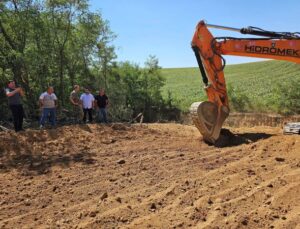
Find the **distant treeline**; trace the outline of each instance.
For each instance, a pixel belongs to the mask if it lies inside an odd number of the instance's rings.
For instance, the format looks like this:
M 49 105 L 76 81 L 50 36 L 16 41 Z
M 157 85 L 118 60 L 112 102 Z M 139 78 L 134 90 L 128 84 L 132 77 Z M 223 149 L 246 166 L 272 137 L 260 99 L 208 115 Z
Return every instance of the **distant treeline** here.
M 61 110 L 70 108 L 69 95 L 74 84 L 78 84 L 84 87 L 89 87 L 94 94 L 101 87 L 105 88 L 110 100 L 110 112 L 112 120 L 130 120 L 138 114 L 143 113 L 145 121 L 165 120 L 178 118 L 179 112 L 172 104 L 170 99 L 162 99 L 161 88 L 165 82 L 160 73 L 158 59 L 151 55 L 146 61 L 144 69 L 133 63 L 126 62 L 120 63 L 116 62 L 116 52 L 112 42 L 116 36 L 110 29 L 108 21 L 104 19 L 100 13 L 90 12 L 88 5 L 88 0 L 29 0 L 15 1 L 0 1 L 0 84 L 1 88 L 0 99 L 0 120 L 7 119 L 10 115 L 2 88 L 6 86 L 6 82 L 10 79 L 15 79 L 19 86 L 23 87 L 26 95 L 23 101 L 27 118 L 35 118 L 39 115 L 38 110 L 38 97 L 49 85 L 54 86 Z

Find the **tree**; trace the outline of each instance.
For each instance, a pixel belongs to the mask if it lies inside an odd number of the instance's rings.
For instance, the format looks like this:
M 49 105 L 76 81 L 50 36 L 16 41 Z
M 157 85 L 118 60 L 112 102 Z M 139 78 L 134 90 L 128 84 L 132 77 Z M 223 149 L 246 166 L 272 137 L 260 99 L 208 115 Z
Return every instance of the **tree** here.
M 115 106 L 121 107 L 122 114 L 131 114 L 131 118 L 135 117 L 142 112 L 145 121 L 150 121 L 157 120 L 157 118 L 160 113 L 161 108 L 166 107 L 161 94 L 161 89 L 165 81 L 160 72 L 160 68 L 158 64 L 158 60 L 155 56 L 151 56 L 146 60 L 144 68 L 140 68 L 138 65 L 127 62 L 120 63 L 113 69 L 113 73 L 109 80 L 109 84 L 111 89 L 113 104 Z M 116 112 L 115 108 L 113 112 Z
M 9 68 L 12 72 L 12 76 L 21 86 L 25 88 L 29 96 L 27 96 L 29 102 L 28 104 L 31 109 L 33 109 L 33 91 L 30 85 L 29 73 L 29 69 L 27 65 L 26 61 L 28 54 L 27 46 L 31 39 L 32 32 L 30 33 L 38 9 L 39 9 L 39 1 L 27 0 L 22 1 L 3 1 L 0 5 L 0 28 L 1 32 L 0 37 L 1 63 L 0 61 L 1 68 L 5 71 Z
M 50 85 L 56 89 L 60 105 L 64 108 L 70 107 L 69 94 L 73 85 L 78 84 L 84 87 L 89 87 L 94 91 L 100 87 L 105 87 L 110 99 L 111 105 L 110 110 L 114 120 L 128 121 L 140 113 L 144 114 L 144 121 L 150 121 L 155 120 L 163 109 L 167 112 L 166 104 L 161 95 L 161 88 L 165 82 L 160 73 L 159 61 L 155 56 L 151 56 L 146 60 L 144 68 L 128 62 L 119 63 L 115 61 L 116 57 L 115 48 L 112 43 L 116 36 L 110 29 L 108 21 L 104 20 L 100 13 L 90 12 L 88 8 L 88 0 L 24 0 L 20 1 L 12 0 L 0 1 L 0 84 L 4 85 L 9 78 L 14 78 L 26 91 L 25 107 L 29 115 L 33 118 L 38 116 L 37 102 L 40 94 Z M 0 95 L 0 101 L 5 101 L 5 94 Z M 4 117 L 0 112 L 0 119 Z
M 299 87 L 300 89 L 300 84 L 299 80 L 298 80 L 291 78 L 289 80 L 281 83 L 274 86 L 274 94 L 273 101 L 272 101 L 275 106 L 276 111 L 281 114 L 299 114 L 300 112 L 300 102 L 299 104 L 300 98 L 300 92 Z
M 8 78 L 13 78 L 26 90 L 26 99 L 25 104 L 28 112 L 31 116 L 35 116 L 38 96 L 49 85 L 55 86 L 61 104 L 65 105 L 68 100 L 69 92 L 73 84 L 95 85 L 95 80 L 100 77 L 98 72 L 94 71 L 101 61 L 105 60 L 103 66 L 105 66 L 105 75 L 108 74 L 111 61 L 115 56 L 113 47 L 110 43 L 114 38 L 107 22 L 102 17 L 100 13 L 93 13 L 88 10 L 88 0 L 25 0 L 21 1 L 9 0 L 11 1 L 0 1 L 0 74 L 0 81 L 6 82 Z M 99 54 L 99 44 L 101 44 L 101 57 Z
M 253 107 L 249 98 L 243 91 L 236 87 L 231 86 L 233 85 L 229 85 L 228 84 L 227 89 L 229 100 L 230 108 L 235 111 L 242 112 L 248 111 Z
M 108 21 L 105 21 L 101 31 L 103 35 L 101 37 L 99 40 L 97 45 L 98 49 L 98 53 L 99 61 L 100 71 L 104 79 L 104 85 L 106 89 L 108 87 L 107 82 L 107 77 L 110 66 L 110 65 L 114 63 L 112 61 L 117 57 L 115 53 L 115 47 L 112 45 L 110 45 L 111 41 L 115 39 L 116 35 L 112 33 L 108 25 Z

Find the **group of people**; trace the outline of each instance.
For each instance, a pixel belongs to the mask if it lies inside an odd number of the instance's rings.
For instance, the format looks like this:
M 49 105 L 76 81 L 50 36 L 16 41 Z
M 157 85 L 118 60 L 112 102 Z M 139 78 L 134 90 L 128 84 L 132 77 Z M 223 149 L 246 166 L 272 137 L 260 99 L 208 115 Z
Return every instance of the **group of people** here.
M 75 85 L 70 95 L 70 102 L 72 106 L 73 119 L 76 124 L 81 122 L 86 123 L 88 117 L 88 122 L 93 122 L 93 110 L 96 109 L 97 111 L 97 117 L 99 121 L 103 123 L 107 123 L 107 113 L 108 99 L 103 88 L 100 89 L 97 95 L 92 95 L 90 89 L 86 88 L 84 89 L 84 93 L 80 94 L 80 85 Z M 9 81 L 5 90 L 6 95 L 8 99 L 8 104 L 12 114 L 14 126 L 16 132 L 23 130 L 23 124 L 24 112 L 22 104 L 21 97 L 24 96 L 24 92 L 22 88 L 16 86 L 16 82 L 13 80 Z M 49 120 L 52 127 L 56 127 L 56 109 L 58 105 L 57 98 L 54 92 L 54 88 L 51 86 L 49 86 L 46 92 L 42 93 L 39 98 L 39 104 L 41 109 L 42 109 L 40 121 L 40 128 L 44 128 L 46 120 Z
M 107 123 L 107 113 L 106 109 L 108 105 L 108 98 L 105 93 L 105 90 L 102 88 L 100 88 L 99 93 L 95 96 L 91 94 L 90 90 L 87 88 L 84 89 L 84 93 L 79 96 L 80 89 L 80 85 L 75 85 L 73 90 L 70 95 L 70 102 L 72 103 L 73 107 L 74 118 L 76 122 L 77 121 L 80 120 L 81 114 L 83 111 L 83 117 L 82 121 L 85 123 L 87 120 L 87 114 L 88 116 L 88 121 L 91 122 L 93 121 L 93 117 L 92 113 L 95 108 L 97 109 L 97 116 L 99 121 L 105 123 Z

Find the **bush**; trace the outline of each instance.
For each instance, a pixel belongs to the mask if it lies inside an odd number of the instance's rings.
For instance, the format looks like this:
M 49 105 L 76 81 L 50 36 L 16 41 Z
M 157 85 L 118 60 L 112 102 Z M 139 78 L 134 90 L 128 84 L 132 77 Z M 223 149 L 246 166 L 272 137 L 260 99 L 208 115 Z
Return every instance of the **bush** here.
M 273 103 L 275 108 L 278 113 L 287 115 L 288 114 L 299 114 L 300 112 L 300 89 L 299 91 L 300 85 L 300 81 L 295 79 L 290 79 L 287 81 L 285 81 L 281 83 L 274 86 L 274 92 Z
M 228 85 L 227 87 L 227 91 L 229 99 L 229 105 L 231 110 L 239 112 L 244 112 L 249 111 L 252 109 L 252 105 L 250 100 L 248 96 L 241 90 L 239 88 Z
M 151 55 L 145 64 L 145 68 L 140 68 L 138 65 L 127 62 L 119 63 L 112 71 L 112 73 L 108 80 L 108 90 L 111 104 L 110 111 L 111 116 L 114 121 L 130 121 L 142 112 L 145 122 L 174 119 L 173 120 L 179 116 L 180 111 L 173 106 L 171 95 L 165 102 L 161 93 L 161 89 L 164 85 L 165 79 L 161 76 L 160 69 L 157 58 Z

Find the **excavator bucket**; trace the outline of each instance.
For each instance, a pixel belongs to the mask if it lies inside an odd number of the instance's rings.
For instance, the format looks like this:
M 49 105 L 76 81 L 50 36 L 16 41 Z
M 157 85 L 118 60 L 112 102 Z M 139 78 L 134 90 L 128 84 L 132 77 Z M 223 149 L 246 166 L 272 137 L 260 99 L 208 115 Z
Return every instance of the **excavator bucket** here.
M 202 20 L 197 24 L 195 32 L 192 39 L 191 45 L 197 61 L 208 100 L 204 102 L 197 102 L 192 104 L 190 111 L 193 120 L 203 137 L 205 141 L 215 144 L 219 137 L 222 125 L 229 114 L 229 105 L 225 79 L 224 74 L 225 60 L 221 55 L 230 55 L 254 57 L 268 58 L 291 61 L 291 62 L 300 63 L 299 52 L 300 51 L 299 32 L 290 33 L 288 32 L 282 32 L 278 33 L 270 31 L 266 31 L 255 27 L 250 27 L 241 29 L 207 24 Z M 214 37 L 212 33 L 208 30 L 208 27 L 228 30 L 240 32 L 243 34 L 249 34 L 267 37 L 259 39 L 253 38 Z M 284 133 L 300 133 L 300 125 L 297 123 L 289 123 L 284 128 Z
M 192 117 L 192 119 L 195 125 L 203 136 L 203 139 L 208 142 L 214 144 L 216 143 L 216 141 L 219 137 L 222 126 L 225 120 L 228 116 L 229 115 L 229 111 L 227 107 L 223 106 L 219 107 L 215 104 L 211 102 L 207 101 L 203 101 L 205 102 L 196 102 L 191 105 L 190 109 L 190 113 Z

